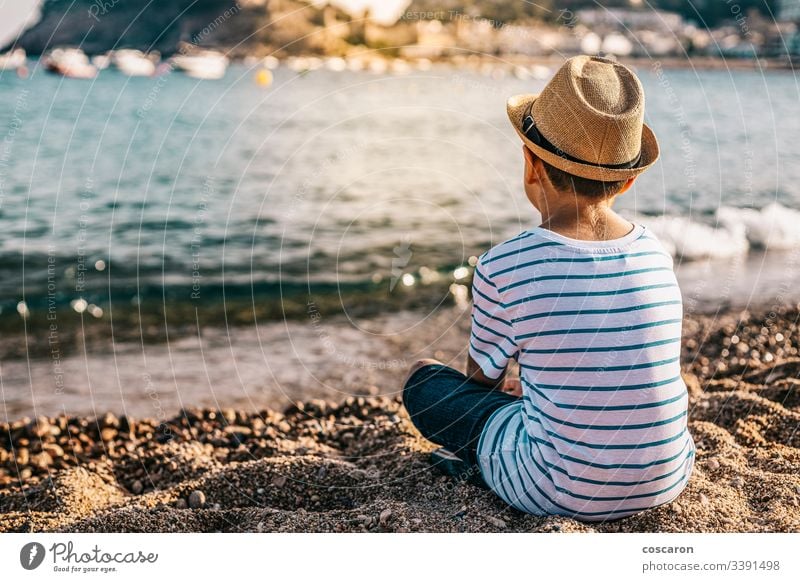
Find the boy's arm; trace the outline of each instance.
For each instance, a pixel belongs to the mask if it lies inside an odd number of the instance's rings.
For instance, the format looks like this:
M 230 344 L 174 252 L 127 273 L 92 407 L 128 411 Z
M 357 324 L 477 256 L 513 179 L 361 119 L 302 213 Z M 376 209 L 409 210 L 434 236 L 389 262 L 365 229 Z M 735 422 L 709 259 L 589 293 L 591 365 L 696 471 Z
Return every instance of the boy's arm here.
M 502 371 L 498 378 L 493 379 L 486 376 L 480 366 L 476 363 L 471 354 L 468 353 L 467 362 L 467 376 L 477 382 L 495 389 L 502 390 L 505 384 L 505 379 L 507 368 Z

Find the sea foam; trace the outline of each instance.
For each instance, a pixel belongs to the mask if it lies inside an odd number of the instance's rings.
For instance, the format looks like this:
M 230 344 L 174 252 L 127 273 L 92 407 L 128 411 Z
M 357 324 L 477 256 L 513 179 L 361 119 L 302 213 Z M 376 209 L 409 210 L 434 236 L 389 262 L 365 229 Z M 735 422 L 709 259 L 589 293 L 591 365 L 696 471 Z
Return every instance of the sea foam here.
M 772 203 L 759 210 L 747 208 L 720 207 L 715 214 L 706 221 L 700 221 L 681 216 L 662 215 L 657 217 L 638 215 L 633 220 L 644 225 L 659 238 L 667 251 L 675 257 L 687 260 L 697 260 L 707 258 L 729 258 L 747 253 L 751 248 L 777 250 L 800 248 L 800 211 L 788 208 L 778 203 Z

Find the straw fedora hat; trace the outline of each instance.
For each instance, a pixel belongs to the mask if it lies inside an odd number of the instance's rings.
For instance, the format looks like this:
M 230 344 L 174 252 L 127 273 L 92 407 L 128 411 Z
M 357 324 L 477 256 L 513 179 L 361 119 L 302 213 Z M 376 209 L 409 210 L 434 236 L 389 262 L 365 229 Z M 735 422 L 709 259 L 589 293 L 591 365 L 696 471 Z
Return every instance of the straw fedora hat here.
M 619 181 L 638 175 L 654 164 L 659 155 L 658 143 L 652 130 L 643 123 L 645 98 L 641 83 L 632 71 L 619 63 L 604 58 L 581 55 L 571 58 L 561 67 L 540 94 L 525 94 L 512 97 L 507 101 L 507 111 L 509 119 L 526 146 L 545 162 L 572 175 L 600 181 Z

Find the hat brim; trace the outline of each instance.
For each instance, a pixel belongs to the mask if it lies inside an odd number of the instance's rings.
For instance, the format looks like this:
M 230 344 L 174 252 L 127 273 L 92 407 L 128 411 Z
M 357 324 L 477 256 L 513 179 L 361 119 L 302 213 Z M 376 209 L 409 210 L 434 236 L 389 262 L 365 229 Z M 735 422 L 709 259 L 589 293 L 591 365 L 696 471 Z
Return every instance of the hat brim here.
M 575 176 L 600 181 L 618 181 L 637 176 L 653 165 L 659 157 L 659 147 L 654 133 L 645 123 L 642 128 L 641 155 L 638 164 L 630 168 L 608 168 L 574 161 L 564 158 L 541 147 L 533 142 L 525 136 L 521 129 L 523 120 L 530 110 L 532 104 L 538 98 L 539 94 L 525 94 L 512 97 L 507 101 L 507 114 L 515 130 L 527 147 L 542 160 L 555 167 Z

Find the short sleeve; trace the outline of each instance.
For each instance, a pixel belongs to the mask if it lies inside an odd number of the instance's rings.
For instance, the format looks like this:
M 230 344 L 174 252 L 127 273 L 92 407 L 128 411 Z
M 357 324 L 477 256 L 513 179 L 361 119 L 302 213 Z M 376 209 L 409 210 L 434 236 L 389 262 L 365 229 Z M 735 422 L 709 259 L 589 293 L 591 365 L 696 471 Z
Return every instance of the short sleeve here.
M 506 368 L 510 360 L 516 357 L 518 349 L 514 339 L 514 334 L 511 321 L 502 302 L 498 288 L 490 278 L 481 258 L 475 269 L 473 280 L 473 305 L 469 352 L 474 361 L 478 364 L 486 376 L 493 379 L 498 378 Z

